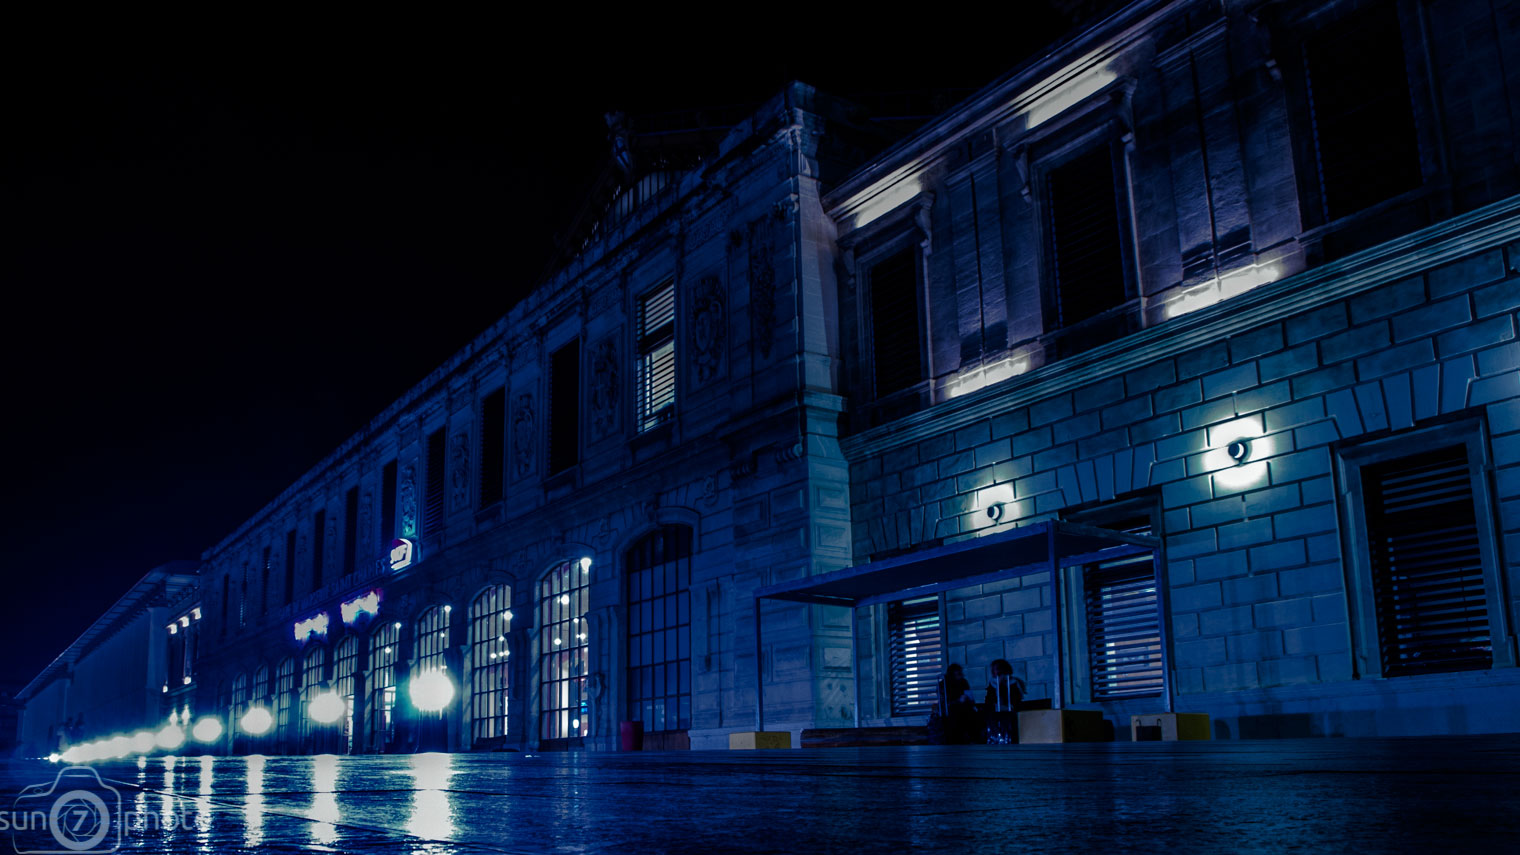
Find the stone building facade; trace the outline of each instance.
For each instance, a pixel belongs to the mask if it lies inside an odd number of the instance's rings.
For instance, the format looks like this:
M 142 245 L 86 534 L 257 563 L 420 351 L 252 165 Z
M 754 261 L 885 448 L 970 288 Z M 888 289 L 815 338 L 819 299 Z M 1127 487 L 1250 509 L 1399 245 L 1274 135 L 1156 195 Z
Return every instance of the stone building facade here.
M 932 674 L 953 661 L 980 687 L 993 660 L 1007 659 L 1030 697 L 1101 711 L 1124 737 L 1129 714 L 1171 709 L 1211 713 L 1217 737 L 1520 731 L 1514 624 L 1520 525 L 1520 160 L 1520 5 L 1511 0 L 1271 2 L 1140 0 L 1124 5 L 884 150 L 859 111 L 794 83 L 696 159 L 633 168 L 575 253 L 546 283 L 203 557 L 201 642 L 193 705 L 238 723 L 255 706 L 272 714 L 268 733 L 228 736 L 229 750 L 273 752 L 617 748 L 623 721 L 642 725 L 645 747 L 716 747 L 756 725 L 757 678 L 768 730 L 921 723 L 932 703 Z M 860 610 L 817 606 L 755 602 L 754 591 L 1055 518 L 1149 534 L 1161 543 L 1153 555 L 1031 574 Z M 335 723 L 310 721 L 310 701 L 331 692 L 345 701 Z

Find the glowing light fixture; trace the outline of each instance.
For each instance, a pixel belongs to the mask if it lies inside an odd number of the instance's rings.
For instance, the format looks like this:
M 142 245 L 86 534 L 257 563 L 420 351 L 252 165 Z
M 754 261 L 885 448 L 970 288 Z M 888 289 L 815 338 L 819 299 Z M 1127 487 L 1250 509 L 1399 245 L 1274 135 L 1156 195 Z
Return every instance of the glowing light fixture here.
M 187 675 L 183 677 L 183 685 L 190 685 L 192 682 L 192 677 Z
M 1243 440 L 1236 440 L 1228 444 L 1226 448 L 1226 453 L 1237 465 L 1243 463 L 1249 455 L 1250 447 L 1247 441 Z
M 568 605 L 570 602 L 570 596 L 567 594 L 562 594 L 560 597 L 560 603 L 563 605 Z
M 51 754 L 47 757 L 48 762 L 55 764 L 59 762 L 62 758 L 60 754 L 55 752 Z
M 157 733 L 156 740 L 158 747 L 171 751 L 176 750 L 185 743 L 185 731 L 177 725 L 171 724 L 166 726 Z
M 591 557 L 587 556 L 580 559 L 580 565 L 583 575 L 589 575 L 593 561 Z
M 190 623 L 190 618 L 187 614 L 179 618 L 179 622 L 180 626 L 184 627 L 188 627 Z
M 254 736 L 261 736 L 269 731 L 273 724 L 273 718 L 267 709 L 260 707 L 252 707 L 241 717 L 240 726 L 245 733 Z
M 373 590 L 365 594 L 340 604 L 340 612 L 343 622 L 348 625 L 354 624 L 362 615 L 376 616 L 378 612 L 382 593 L 378 590 Z
M 343 717 L 346 711 L 346 706 L 342 698 L 333 691 L 325 691 L 314 697 L 308 706 L 308 713 L 312 720 L 322 724 L 331 724 Z
M 203 743 L 209 743 L 217 741 L 223 735 L 223 726 L 220 720 L 215 717 L 208 716 L 203 718 L 194 725 L 191 732 L 194 739 Z
M 154 750 L 156 743 L 156 737 L 154 733 L 150 731 L 140 731 L 131 738 L 131 746 L 133 751 L 142 754 L 150 753 Z
M 202 617 L 202 612 L 200 607 L 196 607 L 192 609 L 191 615 L 194 620 L 199 621 Z
M 314 616 L 297 622 L 292 629 L 296 642 L 305 642 L 310 636 L 314 635 L 325 638 L 329 629 L 330 619 L 326 612 L 322 612 Z
M 1070 82 L 1039 99 L 1027 112 L 1026 128 L 1031 129 L 1057 116 L 1095 94 L 1115 80 L 1115 75 L 1104 67 L 1093 71 Z
M 177 633 L 179 628 L 177 623 L 172 623 L 167 626 L 168 633 L 172 635 Z
M 438 712 L 444 710 L 454 698 L 455 690 L 453 683 L 442 670 L 428 670 L 413 679 L 410 686 L 410 696 L 413 704 L 418 710 L 426 712 Z
M 920 178 L 906 176 L 906 167 L 880 181 L 873 195 L 856 210 L 851 228 L 859 229 L 919 196 L 922 189 Z

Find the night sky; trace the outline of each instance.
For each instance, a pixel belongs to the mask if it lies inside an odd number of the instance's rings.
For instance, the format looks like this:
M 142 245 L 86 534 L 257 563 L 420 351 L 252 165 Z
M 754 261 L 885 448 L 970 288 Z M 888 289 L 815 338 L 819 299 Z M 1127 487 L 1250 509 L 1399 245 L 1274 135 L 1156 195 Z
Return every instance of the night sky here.
M 136 41 L 105 47 L 76 40 L 9 54 L 4 70 L 0 174 L 0 281 L 9 307 L 3 359 L 9 370 L 3 487 L 4 594 L 0 596 L 0 689 L 18 690 L 149 569 L 168 560 L 197 557 L 504 312 L 539 280 L 558 232 L 574 214 L 606 151 L 604 110 L 641 114 L 762 102 L 794 78 L 836 94 L 975 89 L 991 82 L 1064 27 L 1058 15 L 1028 18 L 1018 34 L 960 32 L 910 49 L 872 38 L 843 42 L 798 30 L 795 48 L 673 44 L 669 36 L 524 52 L 523 35 L 473 42 L 397 32 L 386 38 L 270 42 L 255 50 L 212 45 L 193 52 Z

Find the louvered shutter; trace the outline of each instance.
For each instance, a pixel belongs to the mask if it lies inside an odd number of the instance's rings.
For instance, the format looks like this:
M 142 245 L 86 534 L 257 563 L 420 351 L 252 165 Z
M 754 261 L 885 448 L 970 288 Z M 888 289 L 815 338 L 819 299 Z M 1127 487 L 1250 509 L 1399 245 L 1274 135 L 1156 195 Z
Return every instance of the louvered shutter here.
M 1163 687 L 1163 661 L 1161 644 L 1159 603 L 1154 561 L 1149 555 L 1092 565 L 1083 573 L 1092 699 L 1103 700 L 1160 694 Z M 1127 533 L 1149 535 L 1152 529 L 1147 521 L 1110 526 Z
M 479 494 L 479 505 L 483 508 L 501 499 L 503 495 L 504 478 L 505 428 L 505 388 L 494 390 L 482 399 L 481 408 Z
M 1492 664 L 1486 592 L 1469 466 L 1465 446 L 1454 446 L 1363 468 L 1363 480 L 1379 641 L 1386 676 L 1489 668 Z
M 935 703 L 937 682 L 944 667 L 944 641 L 937 595 L 890 604 L 888 612 L 889 634 L 889 652 L 891 672 L 891 707 L 893 715 L 909 715 L 929 712 Z
M 1059 327 L 1068 327 L 1124 302 L 1124 281 L 1115 180 L 1111 150 L 1105 143 L 1052 170 L 1047 176 L 1046 182 L 1053 274 Z
M 875 394 L 880 397 L 908 388 L 923 379 L 923 362 L 920 344 L 920 317 L 916 252 L 911 248 L 899 252 L 875 264 L 870 270 L 870 288 Z
M 440 429 L 429 436 L 426 443 L 426 462 L 425 485 L 423 501 L 423 533 L 430 537 L 440 533 L 444 519 L 445 463 L 445 440 L 444 431 Z
M 636 368 L 640 430 L 646 430 L 671 419 L 674 414 L 675 388 L 675 366 L 674 328 L 676 299 L 674 282 L 670 281 L 639 301 L 637 318 L 639 359 Z

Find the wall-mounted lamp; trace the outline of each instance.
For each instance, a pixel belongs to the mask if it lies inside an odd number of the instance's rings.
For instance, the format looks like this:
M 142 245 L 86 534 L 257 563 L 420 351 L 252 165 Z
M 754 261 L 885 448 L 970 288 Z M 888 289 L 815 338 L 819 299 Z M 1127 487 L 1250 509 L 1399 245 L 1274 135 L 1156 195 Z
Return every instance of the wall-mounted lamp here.
M 1226 448 L 1226 452 L 1230 459 L 1238 465 L 1244 463 L 1248 457 L 1250 452 L 1250 446 L 1247 440 L 1242 439 L 1238 439 L 1229 443 Z
M 986 508 L 985 512 L 990 521 L 996 522 L 1000 520 L 1003 514 L 1003 505 L 999 503 L 990 505 Z

